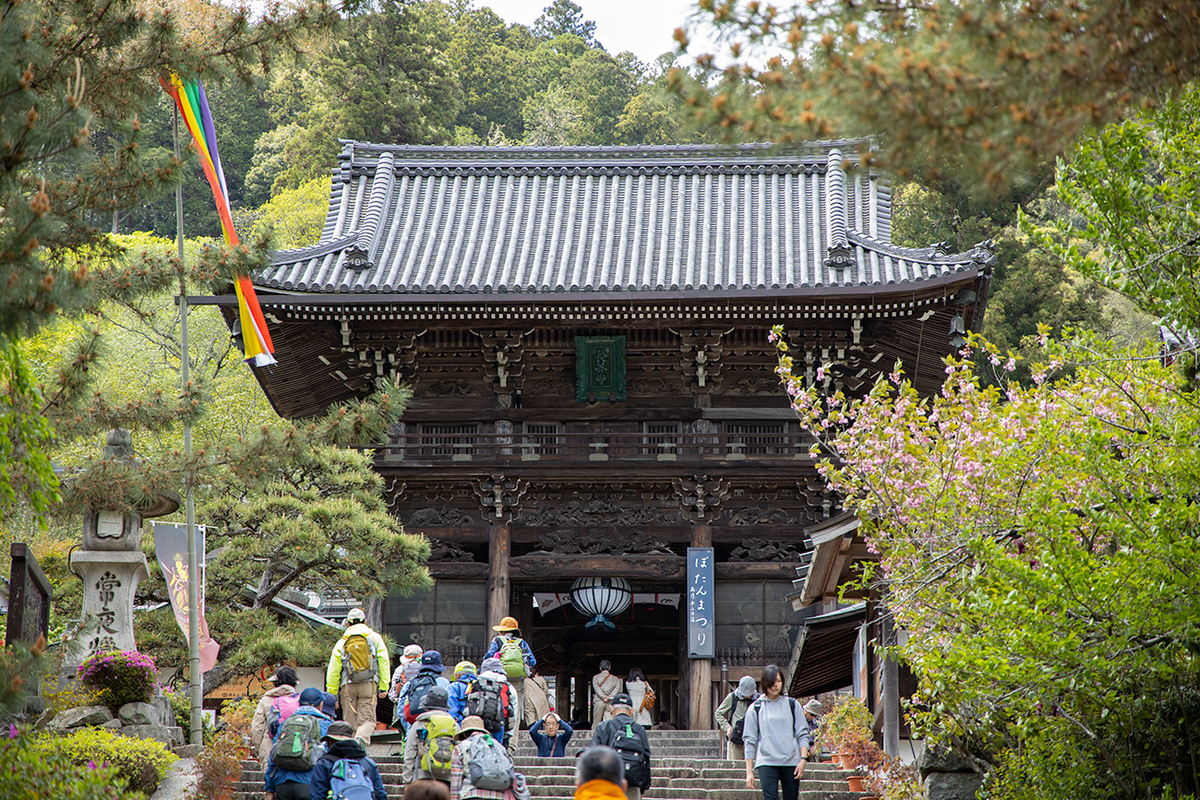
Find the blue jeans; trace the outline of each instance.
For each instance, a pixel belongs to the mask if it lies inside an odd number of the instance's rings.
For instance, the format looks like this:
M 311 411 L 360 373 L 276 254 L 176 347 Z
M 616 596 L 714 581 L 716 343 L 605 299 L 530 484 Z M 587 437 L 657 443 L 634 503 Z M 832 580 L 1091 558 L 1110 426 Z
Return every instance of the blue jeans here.
M 757 768 L 764 800 L 780 800 L 780 784 L 782 784 L 782 800 L 798 800 L 799 783 L 795 776 L 795 766 L 768 766 L 764 765 Z

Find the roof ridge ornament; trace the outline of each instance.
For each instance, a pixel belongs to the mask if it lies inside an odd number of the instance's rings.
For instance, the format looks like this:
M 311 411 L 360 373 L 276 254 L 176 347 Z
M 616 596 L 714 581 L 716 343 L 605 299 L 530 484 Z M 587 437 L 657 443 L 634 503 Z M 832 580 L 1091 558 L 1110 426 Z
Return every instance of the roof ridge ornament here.
M 824 264 L 828 267 L 836 269 L 852 268 L 855 263 L 855 252 L 847 237 L 847 215 L 846 178 L 842 154 L 839 149 L 833 148 L 828 152 L 825 179 L 826 201 L 826 220 L 828 248 Z

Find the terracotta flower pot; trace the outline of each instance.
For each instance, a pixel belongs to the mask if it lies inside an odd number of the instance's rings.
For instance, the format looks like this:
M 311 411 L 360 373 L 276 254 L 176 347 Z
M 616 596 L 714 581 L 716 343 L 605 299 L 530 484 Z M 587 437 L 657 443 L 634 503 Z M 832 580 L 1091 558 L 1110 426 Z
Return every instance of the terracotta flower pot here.
M 859 792 L 863 791 L 863 778 L 859 775 L 852 775 L 847 777 L 847 780 L 849 791 L 854 792 Z

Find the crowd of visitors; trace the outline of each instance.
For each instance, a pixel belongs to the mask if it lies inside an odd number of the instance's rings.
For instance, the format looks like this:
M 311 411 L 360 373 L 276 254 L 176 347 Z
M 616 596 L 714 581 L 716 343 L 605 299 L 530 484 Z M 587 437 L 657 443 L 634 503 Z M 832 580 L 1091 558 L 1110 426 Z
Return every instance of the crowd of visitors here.
M 591 680 L 593 696 L 589 718 L 573 725 L 555 711 L 547 682 L 536 673 L 536 658 L 512 617 L 502 619 L 480 665 L 460 660 L 449 673 L 440 653 L 411 643 L 403 648 L 393 672 L 384 639 L 366 624 L 363 610 L 355 607 L 347 617 L 347 628 L 331 652 L 323 687 L 299 688 L 296 669 L 281 665 L 268 680 L 274 685 L 259 700 L 251 725 L 251 748 L 263 766 L 266 800 L 303 800 L 345 797 L 385 800 L 387 794 L 376 763 L 366 753 L 376 728 L 377 700 L 387 697 L 395 710 L 391 719 L 402 742 L 404 795 L 409 800 L 529 800 L 529 793 L 510 756 L 514 735 L 524 726 L 540 758 L 565 758 L 577 727 L 591 725 L 591 738 L 576 764 L 576 799 L 597 800 L 620 797 L 636 800 L 651 786 L 651 748 L 647 730 L 675 730 L 668 711 L 660 710 L 653 725 L 656 695 L 641 669 L 634 666 L 623 679 L 605 659 Z M 717 707 L 714 721 L 726 741 L 727 758 L 745 762 L 747 788 L 760 784 L 764 800 L 796 800 L 807 761 L 815 755 L 816 732 L 823 704 L 814 699 L 803 705 L 784 693 L 781 669 L 774 665 L 764 668 L 760 682 L 744 675 Z

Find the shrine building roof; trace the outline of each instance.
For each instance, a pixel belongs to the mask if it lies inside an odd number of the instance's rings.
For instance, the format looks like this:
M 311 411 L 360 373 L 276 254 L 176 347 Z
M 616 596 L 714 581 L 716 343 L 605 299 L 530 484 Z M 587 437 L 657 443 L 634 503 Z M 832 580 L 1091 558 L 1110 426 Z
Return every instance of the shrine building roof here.
M 397 146 L 345 141 L 332 180 L 328 211 L 319 244 L 278 253 L 254 281 L 258 286 L 286 293 L 426 295 L 507 294 L 512 300 L 555 293 L 618 293 L 653 297 L 656 293 L 688 291 L 810 290 L 815 294 L 848 287 L 903 287 L 974 272 L 991 264 L 993 256 L 987 244 L 956 254 L 939 245 L 916 249 L 891 245 L 891 194 L 887 179 L 858 163 L 865 141 L 847 139 L 794 146 L 482 147 Z

